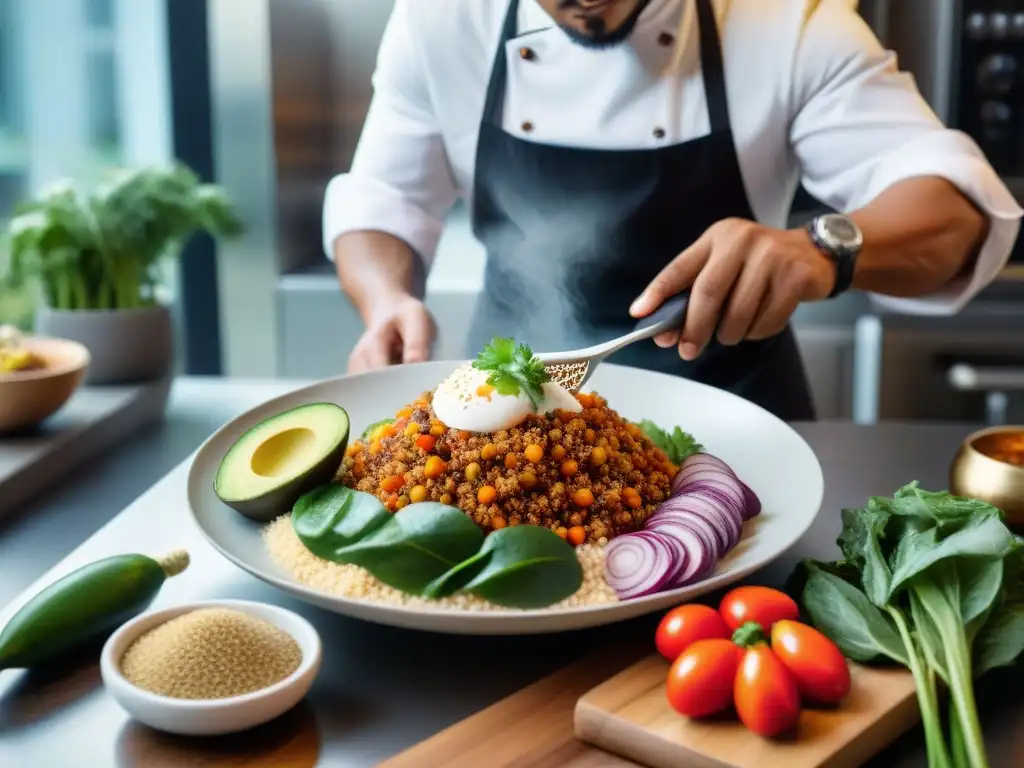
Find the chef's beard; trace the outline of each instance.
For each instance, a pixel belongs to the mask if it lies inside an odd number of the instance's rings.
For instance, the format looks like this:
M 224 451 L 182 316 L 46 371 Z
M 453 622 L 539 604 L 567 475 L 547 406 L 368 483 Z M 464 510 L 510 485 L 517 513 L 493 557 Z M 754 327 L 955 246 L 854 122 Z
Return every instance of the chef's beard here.
M 630 37 L 636 26 L 640 17 L 649 4 L 650 0 L 639 0 L 635 9 L 616 29 L 608 31 L 603 19 L 599 17 L 594 17 L 586 19 L 587 32 L 582 32 L 570 26 L 559 24 L 559 28 L 575 43 L 583 47 L 594 49 L 600 49 L 614 47 L 623 43 Z M 575 0 L 560 0 L 559 9 L 583 9 Z

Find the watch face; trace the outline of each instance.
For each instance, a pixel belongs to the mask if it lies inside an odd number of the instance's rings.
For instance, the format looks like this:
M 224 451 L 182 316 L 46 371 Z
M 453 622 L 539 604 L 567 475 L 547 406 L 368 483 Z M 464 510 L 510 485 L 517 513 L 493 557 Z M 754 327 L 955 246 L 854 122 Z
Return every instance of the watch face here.
M 824 237 L 836 247 L 848 250 L 858 250 L 862 243 L 862 235 L 859 229 L 853 221 L 847 217 L 839 215 L 829 215 L 824 217 L 821 223 Z

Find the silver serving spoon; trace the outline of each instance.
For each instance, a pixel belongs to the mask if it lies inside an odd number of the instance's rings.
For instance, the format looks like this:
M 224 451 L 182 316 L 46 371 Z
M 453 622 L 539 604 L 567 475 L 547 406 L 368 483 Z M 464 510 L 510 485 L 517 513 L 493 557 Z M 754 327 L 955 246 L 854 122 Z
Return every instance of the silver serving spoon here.
M 651 339 L 667 331 L 680 329 L 684 324 L 690 293 L 684 292 L 664 302 L 655 312 L 639 321 L 633 331 L 623 336 L 598 345 L 573 351 L 538 354 L 552 380 L 574 394 L 578 392 L 589 379 L 600 362 L 616 352 L 636 342 Z

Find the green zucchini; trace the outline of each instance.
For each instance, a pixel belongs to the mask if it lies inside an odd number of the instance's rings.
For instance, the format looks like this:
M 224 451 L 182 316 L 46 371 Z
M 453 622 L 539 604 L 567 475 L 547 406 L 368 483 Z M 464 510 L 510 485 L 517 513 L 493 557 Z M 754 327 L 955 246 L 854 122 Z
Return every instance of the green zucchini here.
M 128 554 L 109 557 L 78 569 L 45 588 L 17 612 L 0 634 L 0 670 L 8 668 L 32 668 L 51 662 L 68 652 L 101 638 L 147 608 L 159 592 L 165 580 L 182 572 L 189 565 L 189 555 L 183 551 L 177 551 L 159 560 L 140 554 Z

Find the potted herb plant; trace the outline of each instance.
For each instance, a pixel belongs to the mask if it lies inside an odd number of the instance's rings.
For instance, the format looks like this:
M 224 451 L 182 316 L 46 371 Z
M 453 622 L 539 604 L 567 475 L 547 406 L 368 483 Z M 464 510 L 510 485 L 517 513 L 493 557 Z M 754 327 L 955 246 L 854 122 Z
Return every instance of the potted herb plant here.
M 92 384 L 115 384 L 156 380 L 168 376 L 173 368 L 172 317 L 158 295 L 162 268 L 192 234 L 203 231 L 217 238 L 235 236 L 242 228 L 224 191 L 216 186 L 202 183 L 190 169 L 177 164 L 166 167 L 152 167 L 114 172 L 108 181 L 86 195 L 68 181 L 54 185 L 32 200 L 18 207 L 9 224 L 8 282 L 36 281 L 43 296 L 35 318 L 36 333 L 78 341 L 89 349 L 93 359 L 87 381 Z

